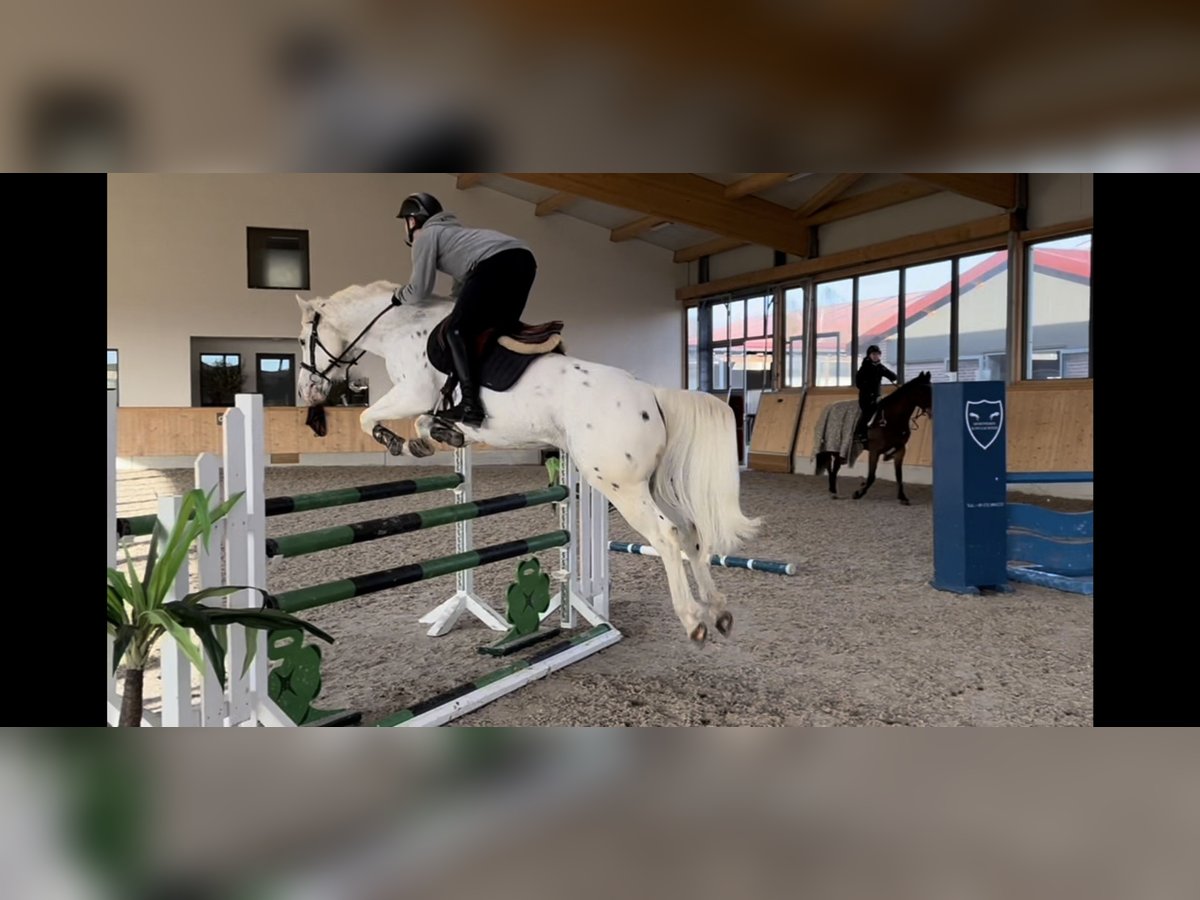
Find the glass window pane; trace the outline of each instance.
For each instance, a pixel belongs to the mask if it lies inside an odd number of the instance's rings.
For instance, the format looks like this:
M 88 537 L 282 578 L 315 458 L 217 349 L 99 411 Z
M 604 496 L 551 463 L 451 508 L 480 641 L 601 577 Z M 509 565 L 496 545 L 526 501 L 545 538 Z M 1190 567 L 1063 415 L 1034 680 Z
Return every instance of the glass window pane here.
M 1035 380 L 1087 377 L 1090 352 L 1089 332 L 1090 314 L 1090 284 L 1092 237 L 1090 233 L 1031 245 L 1028 250 L 1027 266 L 1028 278 L 1027 287 L 1028 309 L 1026 377 Z
M 789 387 L 800 387 L 804 385 L 805 372 L 803 339 L 804 335 L 805 289 L 800 287 L 786 289 L 785 296 L 786 309 L 785 318 L 785 331 L 784 335 L 786 360 L 784 368 L 784 386 Z
M 753 297 L 746 300 L 747 318 L 746 336 L 751 337 L 758 337 L 768 333 L 765 313 L 767 305 L 767 297 Z
M 744 300 L 734 300 L 729 305 L 729 333 L 730 339 L 739 339 L 745 336 L 745 324 L 746 304 Z
M 878 345 L 882 352 L 881 364 L 896 373 L 898 364 L 897 328 L 899 312 L 899 270 L 893 270 L 859 277 L 858 350 L 859 363 L 865 358 L 868 346 Z
M 728 369 L 729 364 L 728 355 L 728 350 L 726 346 L 714 346 L 712 356 L 712 375 L 711 384 L 712 390 L 727 390 L 729 386 Z
M 243 377 L 240 354 L 202 353 L 200 357 L 200 370 L 199 374 L 201 406 L 232 406 L 235 400 L 235 395 L 243 389 Z
M 817 314 L 816 329 L 816 374 L 815 385 L 820 386 L 848 386 L 852 384 L 853 364 L 851 357 L 850 334 L 852 322 L 852 279 L 819 284 L 816 293 Z
M 996 251 L 959 258 L 959 304 L 958 381 L 1005 380 L 1007 367 L 1008 250 Z
M 902 377 L 907 382 L 923 371 L 930 371 L 934 382 L 947 381 L 948 361 L 950 350 L 950 306 L 952 266 L 949 260 L 905 268 L 905 370 Z
M 739 341 L 730 347 L 729 354 L 729 365 L 730 377 L 729 386 L 735 390 L 744 390 L 746 383 L 746 347 L 744 342 Z
M 729 305 L 725 303 L 716 303 L 711 308 L 711 337 L 714 347 L 721 344 L 727 344 L 729 339 Z
M 688 308 L 686 321 L 687 333 L 687 377 L 686 388 L 690 390 L 699 389 L 699 307 Z

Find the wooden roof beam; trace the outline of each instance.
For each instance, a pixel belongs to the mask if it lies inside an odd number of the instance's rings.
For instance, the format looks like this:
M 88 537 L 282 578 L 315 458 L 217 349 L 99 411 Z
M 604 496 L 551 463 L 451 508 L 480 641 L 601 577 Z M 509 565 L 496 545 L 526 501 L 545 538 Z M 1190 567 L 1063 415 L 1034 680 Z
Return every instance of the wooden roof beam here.
M 535 216 L 542 217 L 558 211 L 576 199 L 574 195 L 564 192 L 558 192 L 546 199 L 537 203 L 535 210 Z
M 1015 209 L 1017 205 L 1018 189 L 1018 175 L 1009 173 L 983 174 L 949 173 L 921 173 L 908 176 L 961 195 L 1008 210 Z
M 860 194 L 835 202 L 814 214 L 796 221 L 798 225 L 808 226 L 818 225 L 851 217 L 939 193 L 941 189 L 935 185 L 919 181 L 904 181 Z
M 661 224 L 667 223 L 671 220 L 655 216 L 647 216 L 612 230 L 610 234 L 610 240 L 614 242 L 626 241 L 642 234 Z
M 752 196 L 731 200 L 724 196 L 725 186 L 692 173 L 643 174 L 639 173 L 505 173 L 507 177 L 621 207 L 678 224 L 688 225 L 723 236 L 782 250 L 806 258 L 811 250 L 809 229 L 794 218 L 790 209 Z
M 765 190 L 788 180 L 792 173 L 754 173 L 725 186 L 724 195 L 727 199 L 736 199 Z
M 796 218 L 807 218 L 825 207 L 842 194 L 850 187 L 863 177 L 862 173 L 849 173 L 837 175 L 804 204 L 795 211 Z
M 675 251 L 674 263 L 685 263 L 707 256 L 725 252 L 749 245 L 749 242 L 733 238 L 718 238 Z

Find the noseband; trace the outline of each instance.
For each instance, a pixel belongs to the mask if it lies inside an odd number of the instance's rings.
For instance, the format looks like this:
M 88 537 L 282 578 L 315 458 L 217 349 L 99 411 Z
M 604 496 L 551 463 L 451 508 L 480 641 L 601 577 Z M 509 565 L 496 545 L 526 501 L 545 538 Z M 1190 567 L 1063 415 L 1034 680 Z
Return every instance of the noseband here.
M 393 297 L 392 302 L 375 316 L 356 338 L 339 354 L 332 353 L 319 338 L 320 313 L 314 313 L 308 346 L 308 359 L 301 361 L 300 368 L 327 382 L 333 383 L 328 373 L 335 368 L 345 366 L 347 370 L 358 362 L 367 351 L 362 349 L 351 359 L 349 355 L 353 349 L 384 314 L 401 303 Z M 317 370 L 315 352 L 318 346 L 330 357 L 330 361 L 323 370 Z

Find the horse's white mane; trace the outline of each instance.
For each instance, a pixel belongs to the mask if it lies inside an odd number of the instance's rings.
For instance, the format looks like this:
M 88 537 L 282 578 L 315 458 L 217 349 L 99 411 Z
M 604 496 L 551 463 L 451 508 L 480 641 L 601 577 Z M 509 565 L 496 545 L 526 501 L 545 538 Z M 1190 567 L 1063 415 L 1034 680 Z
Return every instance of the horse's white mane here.
M 329 296 L 324 301 L 334 303 L 351 302 L 371 296 L 376 296 L 382 293 L 391 294 L 399 284 L 385 280 L 378 280 L 366 285 L 354 284 L 340 290 Z
M 322 307 L 326 304 L 348 304 L 359 300 L 377 298 L 381 295 L 391 296 L 399 284 L 386 280 L 378 280 L 365 285 L 354 284 L 340 290 L 326 298 L 318 298 L 318 302 Z M 449 302 L 448 298 L 435 295 L 428 298 L 408 305 L 422 306 L 445 302 Z

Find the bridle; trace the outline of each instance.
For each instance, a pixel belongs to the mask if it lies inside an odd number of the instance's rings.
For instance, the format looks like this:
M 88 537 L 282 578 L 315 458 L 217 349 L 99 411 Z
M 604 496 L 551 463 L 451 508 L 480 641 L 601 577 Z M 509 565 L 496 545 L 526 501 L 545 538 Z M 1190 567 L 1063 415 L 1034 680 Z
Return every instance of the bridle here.
M 393 297 L 391 303 L 373 318 L 354 340 L 350 342 L 340 354 L 334 354 L 319 338 L 319 325 L 322 313 L 316 312 L 312 320 L 308 345 L 308 358 L 300 362 L 300 368 L 332 384 L 333 379 L 329 377 L 329 372 L 337 367 L 345 366 L 349 377 L 349 369 L 360 360 L 367 351 L 362 349 L 352 359 L 348 357 L 354 348 L 382 316 L 391 309 L 400 305 L 400 301 Z M 322 371 L 317 369 L 315 351 L 319 346 L 331 359 Z

